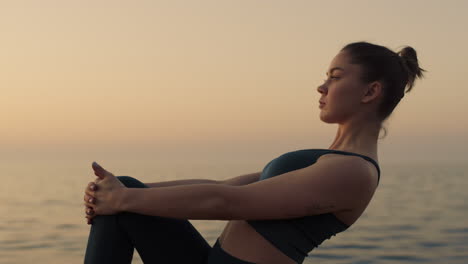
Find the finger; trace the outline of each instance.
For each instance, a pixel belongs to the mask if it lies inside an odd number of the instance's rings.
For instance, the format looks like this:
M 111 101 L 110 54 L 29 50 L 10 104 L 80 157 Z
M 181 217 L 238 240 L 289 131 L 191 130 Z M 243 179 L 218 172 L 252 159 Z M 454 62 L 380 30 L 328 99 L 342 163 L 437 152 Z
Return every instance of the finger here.
M 84 205 L 86 208 L 90 208 L 94 210 L 94 209 L 96 205 L 92 203 L 90 203 L 86 201 L 85 200 Z
M 85 211 L 85 217 L 90 219 L 95 217 L 95 213 L 92 209 L 88 209 L 86 210 Z
M 97 163 L 95 162 L 93 162 L 92 165 L 92 167 L 94 171 L 95 175 L 101 179 L 103 179 L 109 176 L 114 176 L 114 175 L 106 170 Z
M 92 215 L 87 215 L 84 217 L 88 219 L 91 220 L 97 215 L 94 214 Z
M 85 190 L 95 190 L 93 191 L 97 190 L 97 186 L 95 182 L 89 182 Z
M 85 218 L 87 219 L 87 223 L 88 225 L 93 223 L 93 220 L 94 216 L 88 216 L 88 214 Z
M 86 189 L 85 194 L 91 197 L 95 198 L 95 196 L 96 196 L 94 191 L 88 190 L 87 191 Z
M 88 216 L 90 216 L 94 215 L 94 211 L 93 208 L 87 207 L 85 210 L 85 214 Z
M 96 199 L 90 195 L 86 194 L 84 196 L 84 201 L 89 203 L 94 204 Z
M 96 200 L 96 193 L 91 191 L 87 191 L 86 190 L 85 195 L 88 195 L 89 196 L 88 199 L 85 200 L 85 202 L 89 202 L 89 198 L 90 197 L 92 197 L 95 202 Z
M 93 182 L 89 182 L 86 187 L 85 190 L 85 191 L 90 188 L 90 187 Z

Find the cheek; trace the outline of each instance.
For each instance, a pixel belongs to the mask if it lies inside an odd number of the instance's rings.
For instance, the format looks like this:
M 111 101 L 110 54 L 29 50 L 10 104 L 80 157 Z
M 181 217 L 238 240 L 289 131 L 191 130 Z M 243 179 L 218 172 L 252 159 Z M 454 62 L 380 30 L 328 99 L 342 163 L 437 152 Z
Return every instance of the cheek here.
M 360 98 L 359 89 L 361 87 L 355 87 L 357 86 L 352 84 L 354 83 L 347 83 L 337 87 L 333 96 L 334 97 L 339 101 L 341 106 L 347 107 L 352 106 L 356 106 L 357 102 L 359 102 Z
M 341 86 L 338 85 L 334 87 L 335 89 L 329 91 L 327 98 L 327 105 L 324 107 L 335 114 L 333 115 L 342 115 L 340 114 L 346 115 L 353 112 L 358 109 L 359 103 L 359 95 L 353 87 L 343 85 Z
M 327 97 L 327 103 L 331 103 L 333 106 L 333 108 L 338 107 L 345 105 L 349 101 L 350 97 L 350 93 L 348 88 L 343 86 L 344 85 L 334 85 L 336 86 L 331 89 L 330 89 L 328 94 Z

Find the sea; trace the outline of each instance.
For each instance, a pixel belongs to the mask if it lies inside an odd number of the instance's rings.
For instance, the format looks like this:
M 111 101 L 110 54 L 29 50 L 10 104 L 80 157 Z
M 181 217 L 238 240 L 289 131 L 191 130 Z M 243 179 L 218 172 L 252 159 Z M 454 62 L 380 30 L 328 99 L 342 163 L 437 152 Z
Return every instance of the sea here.
M 468 164 L 463 162 L 381 162 L 381 180 L 372 200 L 360 218 L 347 230 L 332 237 L 310 252 L 304 263 L 309 264 L 392 264 L 400 263 L 468 264 Z M 36 157 L 5 159 L 0 160 L 0 264 L 48 263 L 83 263 L 90 226 L 86 224 L 82 199 L 86 185 L 95 178 L 91 167 L 92 159 L 50 159 L 37 155 Z M 189 158 L 171 161 L 159 162 L 152 159 L 127 161 L 121 159 L 103 158 L 97 162 L 116 175 L 134 176 L 144 182 L 155 182 L 182 179 L 211 179 L 220 180 L 262 170 L 269 160 L 243 161 L 190 162 Z M 219 220 L 189 220 L 203 236 L 210 245 L 214 244 L 227 222 Z M 133 263 L 143 263 L 135 250 Z

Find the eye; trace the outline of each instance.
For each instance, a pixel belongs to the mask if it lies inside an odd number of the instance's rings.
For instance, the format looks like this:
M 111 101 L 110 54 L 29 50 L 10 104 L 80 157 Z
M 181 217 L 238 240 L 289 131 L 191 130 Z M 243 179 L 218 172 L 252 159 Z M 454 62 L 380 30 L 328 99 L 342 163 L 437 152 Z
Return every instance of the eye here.
M 325 82 L 329 80 L 327 79 L 332 79 L 336 80 L 340 78 L 341 77 L 335 76 L 330 76 L 329 78 L 324 80 Z

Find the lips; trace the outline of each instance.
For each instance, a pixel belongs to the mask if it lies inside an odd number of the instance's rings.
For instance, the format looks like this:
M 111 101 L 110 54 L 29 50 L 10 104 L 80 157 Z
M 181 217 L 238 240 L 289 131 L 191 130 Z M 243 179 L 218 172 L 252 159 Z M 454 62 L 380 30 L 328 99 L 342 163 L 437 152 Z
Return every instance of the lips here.
M 325 105 L 326 104 L 320 101 L 319 102 L 319 107 L 320 109 L 324 107 Z

